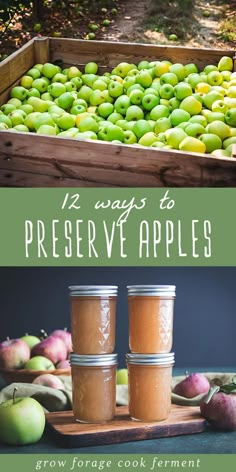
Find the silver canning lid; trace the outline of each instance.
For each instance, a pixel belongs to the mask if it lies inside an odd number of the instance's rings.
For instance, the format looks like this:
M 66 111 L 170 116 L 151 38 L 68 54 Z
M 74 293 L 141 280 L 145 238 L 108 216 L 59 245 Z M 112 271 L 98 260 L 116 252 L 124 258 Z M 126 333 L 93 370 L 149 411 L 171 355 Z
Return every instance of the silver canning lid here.
M 176 287 L 177 286 L 171 285 L 130 285 L 132 286 L 127 286 L 128 294 L 130 296 L 158 296 L 175 297 L 176 291 L 175 293 Z
M 152 354 L 137 354 L 129 353 L 127 354 L 126 355 L 126 360 L 128 364 L 132 364 L 158 366 L 170 366 L 174 365 L 175 359 L 175 355 L 174 353 Z
M 117 365 L 118 361 L 118 355 L 116 354 L 93 355 L 79 355 L 72 353 L 70 355 L 70 363 L 71 365 L 82 366 L 106 366 Z
M 77 286 L 69 286 L 70 297 L 71 296 L 103 296 L 101 295 L 108 296 L 116 296 L 118 292 L 118 286 L 113 286 L 93 285 L 81 285 Z

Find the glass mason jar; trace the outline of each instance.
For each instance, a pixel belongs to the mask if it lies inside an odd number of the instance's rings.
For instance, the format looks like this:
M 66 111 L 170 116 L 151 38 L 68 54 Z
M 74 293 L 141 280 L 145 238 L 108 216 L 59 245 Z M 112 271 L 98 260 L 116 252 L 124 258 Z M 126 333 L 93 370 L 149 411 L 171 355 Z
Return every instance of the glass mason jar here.
M 162 421 L 168 418 L 171 408 L 171 391 L 172 367 L 174 364 L 174 353 L 154 355 L 133 354 L 131 353 L 126 355 L 128 371 L 129 410 L 130 415 L 133 420 L 151 422 L 157 422 Z
M 73 411 L 76 421 L 84 423 L 103 423 L 109 421 L 114 417 L 116 402 L 116 376 L 117 354 L 105 355 L 77 355 L 71 352 L 70 359 L 72 374 L 72 389 Z
M 113 352 L 115 347 L 115 333 L 116 311 L 116 305 L 118 286 L 69 286 L 70 297 L 71 319 L 71 327 L 73 351 L 78 354 L 108 354 Z
M 173 340 L 173 317 L 175 293 L 175 286 L 159 285 L 139 285 L 137 286 L 128 286 L 129 328 L 129 347 L 131 352 L 136 353 L 167 353 L 171 351 Z

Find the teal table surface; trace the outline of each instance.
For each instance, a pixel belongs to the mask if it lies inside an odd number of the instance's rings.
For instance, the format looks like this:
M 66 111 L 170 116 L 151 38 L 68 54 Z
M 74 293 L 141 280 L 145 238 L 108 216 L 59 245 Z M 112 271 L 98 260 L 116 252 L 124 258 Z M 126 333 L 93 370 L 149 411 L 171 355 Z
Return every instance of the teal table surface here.
M 42 454 L 49 453 L 56 454 L 54 453 L 89 454 L 109 453 L 120 454 L 162 454 L 181 454 L 185 453 L 194 454 L 209 454 L 213 453 L 222 454 L 236 454 L 236 431 L 232 432 L 221 432 L 211 429 L 202 433 L 196 434 L 139 441 L 109 445 L 88 447 L 73 449 L 59 447 L 48 433 L 45 433 L 40 441 L 34 445 L 18 447 L 12 447 L 0 444 L 0 453 L 10 454 L 17 453 L 29 453 Z M 236 367 L 218 368 L 202 368 L 188 369 L 189 372 L 193 371 L 204 372 L 236 372 Z M 174 375 L 180 375 L 184 373 L 184 369 L 174 369 Z

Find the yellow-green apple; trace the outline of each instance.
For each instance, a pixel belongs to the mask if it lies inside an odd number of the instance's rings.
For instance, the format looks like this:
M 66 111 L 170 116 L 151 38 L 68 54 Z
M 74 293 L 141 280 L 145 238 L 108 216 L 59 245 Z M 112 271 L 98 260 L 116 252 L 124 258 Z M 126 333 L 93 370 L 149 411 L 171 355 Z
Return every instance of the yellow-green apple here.
M 173 73 L 177 76 L 179 81 L 183 81 L 187 75 L 187 73 L 186 69 L 184 65 L 180 63 L 174 63 L 176 64 L 172 64 L 169 68 L 169 72 Z
M 98 70 L 98 64 L 95 62 L 88 62 L 85 66 L 85 72 L 86 74 L 89 73 L 97 74 Z
M 126 90 L 131 86 L 135 84 L 135 76 L 127 76 L 124 78 L 123 85 L 124 89 Z
M 45 63 L 43 66 L 42 71 L 42 75 L 48 78 L 48 79 L 52 79 L 55 74 L 59 72 L 60 72 L 60 68 L 56 65 L 51 63 Z
M 22 101 L 17 98 L 12 98 L 10 99 L 9 99 L 7 103 L 10 104 L 14 105 L 16 109 L 17 108 L 18 108 L 22 105 Z
M 123 86 L 120 82 L 113 80 L 111 80 L 108 86 L 108 91 L 110 96 L 116 98 L 123 94 Z
M 145 110 L 149 111 L 153 109 L 153 108 L 159 104 L 160 100 L 159 96 L 153 93 L 144 94 L 144 95 L 142 99 L 142 106 L 144 109 Z
M 13 128 L 9 128 L 6 123 L 4 123 L 0 121 L 0 131 L 10 130 L 9 129 L 11 130 Z
M 169 118 L 165 117 L 161 117 L 155 122 L 154 129 L 155 134 L 157 134 L 157 135 L 162 132 L 166 131 L 166 130 L 171 128 L 172 126 Z
M 31 69 L 27 71 L 26 75 L 29 76 L 31 76 L 33 80 L 39 78 L 41 75 L 41 73 L 39 69 L 35 67 L 31 68 Z
M 215 150 L 218 149 L 222 148 L 222 141 L 218 135 L 210 133 L 204 133 L 198 138 L 205 144 L 206 148 L 206 152 L 209 153 L 210 153 Z
M 223 71 L 233 71 L 233 59 L 229 56 L 222 56 L 218 63 L 218 69 L 220 72 Z
M 166 99 L 168 100 L 174 96 L 174 88 L 171 84 L 165 83 L 160 87 L 159 92 L 159 94 L 162 99 Z
M 228 105 L 223 101 L 225 100 L 215 100 L 217 101 L 213 102 L 212 107 L 212 111 L 215 112 L 223 113 L 223 114 L 227 112 L 228 108 Z
M 165 84 L 169 84 L 173 86 L 174 87 L 179 82 L 178 79 L 177 75 L 173 73 L 169 72 L 165 73 L 166 74 L 161 75 L 160 79 L 160 83 L 161 85 Z
M 210 110 L 206 117 L 207 118 L 207 122 L 210 123 L 217 120 L 224 122 L 225 122 L 225 115 L 223 113 L 219 112 L 210 112 Z
M 185 122 L 189 121 L 190 117 L 190 113 L 184 109 L 176 109 L 172 111 L 169 117 L 172 126 L 176 126 L 183 122 Z
M 25 119 L 24 123 L 30 131 L 34 131 L 35 130 L 35 126 L 34 123 L 36 118 L 42 114 L 39 112 L 34 112 L 29 114 L 28 114 Z
M 179 146 L 179 149 L 183 151 L 195 152 L 200 153 L 205 153 L 206 151 L 206 147 L 204 143 L 199 139 L 195 138 L 196 137 L 186 136 L 182 141 Z
M 131 91 L 130 91 L 129 95 L 130 103 L 136 105 L 140 105 L 142 102 L 142 98 L 143 100 L 144 95 L 143 91 L 140 89 L 136 88 Z
M 119 369 L 117 370 L 116 379 L 116 383 L 119 384 L 127 385 L 128 383 L 128 373 L 127 369 Z
M 132 131 L 133 131 L 136 136 L 138 140 L 145 134 L 151 131 L 152 131 L 152 129 L 149 123 L 144 119 L 139 119 L 141 120 L 137 120 L 133 127 Z
M 57 133 L 57 129 L 56 126 L 53 126 L 45 124 L 43 125 L 42 125 L 38 128 L 37 129 L 37 134 L 46 135 L 54 135 L 54 137 Z
M 14 130 L 21 132 L 29 132 L 29 130 L 24 124 L 20 124 L 15 126 L 11 129 Z
M 75 126 L 76 120 L 76 116 L 65 112 L 57 117 L 56 122 L 57 125 L 63 130 L 67 130 Z
M 20 124 L 24 124 L 24 120 L 26 116 L 26 115 L 23 111 L 23 110 L 18 109 L 13 111 L 8 115 L 11 120 L 12 125 L 13 127 L 18 125 Z M 23 116 L 20 112 L 24 113 L 24 115 Z
M 53 127 L 55 127 L 55 123 L 53 119 L 52 118 L 51 114 L 47 112 L 43 112 L 45 113 L 40 113 L 40 115 L 35 118 L 34 122 L 34 126 L 37 131 L 42 125 L 47 125 Z
M 94 91 L 95 90 L 97 89 L 102 91 L 107 89 L 108 85 L 104 80 L 100 79 L 96 79 L 93 83 L 91 87 Z
M 46 339 L 43 340 L 38 344 L 34 346 L 31 352 L 31 357 L 38 356 L 43 356 L 48 358 L 54 365 L 58 362 L 67 358 L 67 349 L 63 340 L 58 337 L 53 335 L 49 335 Z
M 118 141 L 124 142 L 124 132 L 122 129 L 115 125 L 111 124 L 111 125 L 105 128 L 102 128 L 98 133 L 99 140 L 100 139 L 107 141 L 120 140 Z
M 67 110 L 72 107 L 73 101 L 74 103 L 74 98 L 72 94 L 70 92 L 66 92 L 62 94 L 58 97 L 58 106 L 65 110 Z
M 218 70 L 214 70 L 214 71 L 209 72 L 207 76 L 207 80 L 209 84 L 213 86 L 214 85 L 221 85 L 223 78 L 221 74 Z
M 28 92 L 26 88 L 21 86 L 16 86 L 11 89 L 10 94 L 11 98 L 16 98 L 21 101 L 21 102 L 27 98 L 28 94 Z
M 0 113 L 0 123 L 2 123 L 6 124 L 8 128 L 12 128 L 12 123 L 10 118 L 8 118 L 10 117 L 6 115 L 2 113 L 1 115 Z
M 185 63 L 185 67 L 184 65 L 186 72 L 187 70 L 187 76 L 189 76 L 191 74 L 200 72 L 198 70 L 198 66 L 197 68 L 196 64 L 192 63 L 187 63 L 186 65 Z
M 188 84 L 191 86 L 192 90 L 196 90 L 195 89 L 198 83 L 202 82 L 203 81 L 201 76 L 199 75 L 201 74 L 195 73 L 190 73 L 192 74 L 188 75 L 187 79 L 186 79 Z
M 184 128 L 186 133 L 190 136 L 196 137 L 198 138 L 200 136 L 204 133 L 205 133 L 205 128 L 199 123 L 192 123 L 188 122 L 190 123 Z
M 136 121 L 144 118 L 144 114 L 143 110 L 138 106 L 136 105 L 132 105 L 127 109 L 126 114 L 126 120 L 129 121 Z
M 213 90 L 203 96 L 203 100 L 204 106 L 211 110 L 212 110 L 212 106 L 214 102 L 218 100 L 222 100 L 222 95 L 217 91 Z
M 168 72 L 169 70 L 170 65 L 167 63 L 163 61 L 157 61 L 155 66 L 154 67 L 154 73 L 156 77 L 160 77 L 164 74 Z
M 34 88 L 29 89 L 27 95 L 28 99 L 29 98 L 32 96 L 39 98 L 40 98 L 40 94 L 39 90 L 33 87 Z
M 78 128 L 74 127 L 70 128 L 69 130 L 63 131 L 59 133 L 58 132 L 58 136 L 63 137 L 75 137 L 78 133 Z
M 47 89 L 48 89 L 48 91 L 54 98 L 58 98 L 61 95 L 65 93 L 66 93 L 66 89 L 65 85 L 59 82 L 54 82 L 49 85 Z
M 205 127 L 206 125 L 207 127 L 207 120 L 205 116 L 201 115 L 194 115 L 190 118 L 189 122 L 192 123 L 198 123 Z
M 85 85 L 83 85 L 78 92 L 77 97 L 78 95 L 78 99 L 83 99 L 87 103 L 89 102 L 89 98 L 91 94 L 94 91 L 91 88 Z
M 27 333 L 25 335 L 20 338 L 21 339 L 28 345 L 31 350 L 36 344 L 38 344 L 40 342 L 40 338 L 36 337 L 38 336 L 31 335 Z
M 129 106 L 130 106 L 130 101 L 132 104 L 130 97 L 129 97 L 126 95 L 120 95 L 116 100 L 114 104 L 115 111 L 121 114 L 122 115 L 126 115 L 126 112 Z
M 154 132 L 150 131 L 146 133 L 139 139 L 138 144 L 142 145 L 143 146 L 152 146 L 152 144 L 158 140 L 158 138 L 156 134 Z
M 192 89 L 190 85 L 186 82 L 179 82 L 174 88 L 174 92 L 175 96 L 178 100 L 182 100 L 188 96 L 192 95 Z
M 139 83 L 142 87 L 147 88 L 152 84 L 152 77 L 149 71 L 150 70 L 144 69 L 139 72 L 139 73 L 136 77 L 136 83 Z
M 227 124 L 222 122 L 222 121 L 217 120 L 210 123 L 208 124 L 206 128 L 207 133 L 211 133 L 215 134 L 220 137 L 220 138 L 222 141 L 227 138 L 231 136 L 231 133 L 230 128 Z
M 231 157 L 231 152 L 229 150 L 223 149 L 216 149 L 218 150 L 214 150 L 211 154 L 215 157 L 221 158 L 224 157 Z
M 8 339 L 0 343 L 0 368 L 5 369 L 19 369 L 23 367 L 26 362 L 30 359 L 30 349 L 28 345 L 24 341 L 20 339 Z
M 97 133 L 99 129 L 98 123 L 97 123 L 95 119 L 91 117 L 88 117 L 81 121 L 78 127 L 79 131 L 82 132 L 88 131 L 92 131 L 95 133 Z
M 90 105 L 95 106 L 97 106 L 106 101 L 105 98 L 104 91 L 98 90 L 92 90 L 92 91 L 89 97 L 89 101 Z
M 25 364 L 24 367 L 24 369 L 33 370 L 38 370 L 43 371 L 45 370 L 50 371 L 55 370 L 55 366 L 54 365 L 50 359 L 44 356 L 40 355 L 36 355 L 28 360 Z M 33 349 L 37 346 L 36 344 Z
M 182 100 L 182 101 L 180 105 L 180 109 L 182 109 L 189 113 L 192 117 L 192 115 L 196 115 L 200 113 L 202 109 L 202 104 L 193 96 L 189 96 Z
M 187 136 L 183 129 L 179 128 L 175 127 L 177 128 L 172 128 L 165 131 L 165 135 L 168 146 L 169 145 L 175 149 L 179 149 L 181 143 Z
M 68 68 L 67 72 L 67 76 L 69 80 L 70 80 L 76 77 L 81 77 L 82 75 L 81 71 L 75 66 L 72 66 Z
M 34 79 L 30 76 L 25 75 L 25 76 L 22 77 L 20 83 L 21 86 L 27 89 L 30 89 L 32 85 L 32 83 Z
M 86 140 L 91 139 L 96 140 L 98 139 L 97 134 L 92 131 L 87 131 L 83 132 L 79 132 L 75 135 L 75 139 Z
M 236 107 L 228 110 L 225 114 L 225 121 L 229 126 L 236 127 Z
M 19 108 L 19 110 L 21 110 L 25 112 L 26 114 L 26 115 L 33 112 L 34 110 L 33 111 L 33 106 L 29 104 L 23 104 L 25 105 L 21 105 Z
M 21 397 L 15 398 L 15 388 L 13 394 L 13 398 L 6 401 L 0 404 L 0 421 L 1 425 L 0 432 L 0 440 L 9 445 L 26 445 L 35 443 L 40 440 L 43 434 L 45 426 L 45 416 L 43 408 L 38 401 L 30 397 Z
M 38 89 L 37 90 L 41 93 L 46 92 L 49 84 L 45 77 L 43 77 L 33 80 L 32 84 L 32 88 Z
M 133 131 L 129 130 L 124 130 L 124 143 L 127 144 L 132 144 L 137 143 L 137 139 L 136 136 Z
M 47 111 L 49 107 L 47 102 L 36 97 L 30 97 L 29 99 L 28 97 L 27 104 L 28 104 L 32 106 L 34 110 L 34 112 L 38 112 L 42 113 Z
M 104 102 L 98 106 L 98 112 L 101 117 L 106 118 L 114 111 L 114 105 L 108 102 Z M 72 113 L 72 111 L 69 112 Z
M 13 111 L 14 110 L 16 110 L 16 107 L 13 105 L 9 103 L 5 104 L 1 106 L 1 111 L 6 115 L 7 115 Z
M 42 374 L 38 376 L 34 379 L 32 383 L 37 385 L 41 385 L 52 388 L 61 390 L 65 390 L 65 387 L 62 381 L 58 376 L 49 373 L 47 374 Z
M 225 149 L 232 145 L 232 144 L 236 144 L 236 136 L 231 136 L 233 137 L 226 138 L 223 142 L 223 148 Z
M 155 120 L 155 121 L 159 119 L 160 118 L 164 117 L 168 117 L 170 115 L 170 111 L 168 107 L 164 105 L 157 105 L 157 106 L 153 108 L 150 112 L 150 119 Z

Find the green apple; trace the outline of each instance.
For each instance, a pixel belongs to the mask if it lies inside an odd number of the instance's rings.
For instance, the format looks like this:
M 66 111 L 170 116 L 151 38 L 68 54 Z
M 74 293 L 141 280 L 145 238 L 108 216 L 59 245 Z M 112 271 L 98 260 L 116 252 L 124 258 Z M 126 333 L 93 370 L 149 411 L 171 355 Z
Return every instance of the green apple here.
M 31 335 L 30 336 L 27 332 L 25 335 L 21 337 L 22 340 L 26 342 L 26 345 L 27 343 L 30 349 L 31 349 L 37 344 L 41 341 L 40 340 L 37 336 Z
M 110 121 L 113 125 L 114 124 L 119 120 L 124 118 L 123 117 L 121 114 L 114 111 L 114 112 L 111 113 L 107 119 L 109 123 Z
M 128 76 L 128 75 L 124 78 L 123 82 L 123 86 L 126 91 L 130 86 L 131 86 L 135 84 L 135 77 L 133 76 Z
M 123 94 L 123 85 L 119 82 L 112 80 L 111 80 L 108 86 L 108 91 L 110 96 L 116 98 Z
M 142 104 L 142 100 L 144 96 L 144 94 L 142 90 L 136 88 L 131 91 L 129 95 L 130 103 L 134 105 L 140 105 Z
M 166 74 L 161 75 L 160 79 L 160 83 L 161 85 L 165 84 L 169 84 L 173 86 L 174 87 L 179 82 L 178 79 L 177 75 L 173 73 L 169 72 L 165 73 Z
M 66 83 L 68 79 L 66 75 L 60 72 L 56 73 L 52 79 L 52 83 L 56 82 L 60 82 L 60 83 L 64 84 Z
M 217 120 L 224 122 L 225 122 L 225 115 L 223 113 L 217 112 L 212 112 L 210 110 L 206 117 L 207 118 L 207 122 L 210 123 Z
M 130 86 L 127 91 L 127 95 L 130 96 L 130 94 L 133 92 L 131 91 L 137 90 L 137 89 L 142 91 L 144 94 L 145 89 L 139 84 L 135 84 L 131 86 Z
M 176 149 L 179 149 L 181 143 L 187 136 L 183 129 L 179 128 L 175 127 L 177 128 L 172 128 L 165 131 L 165 135 L 168 146 L 169 144 L 172 148 Z
M 227 104 L 229 109 L 234 108 L 236 108 L 236 98 L 231 98 L 226 96 L 224 99 L 225 103 Z
M 43 77 L 33 80 L 32 84 L 32 88 L 38 89 L 37 90 L 41 93 L 43 93 L 47 91 L 49 85 L 45 77 Z
M 225 104 L 224 100 L 215 100 L 217 101 L 213 102 L 212 107 L 212 111 L 214 112 L 218 112 L 223 113 L 223 114 L 227 112 L 228 108 L 227 104 Z
M 72 80 L 70 81 L 65 82 L 66 91 L 68 92 L 77 91 L 77 87 L 76 84 L 72 83 Z
M 90 105 L 95 106 L 97 106 L 105 102 L 106 101 L 105 98 L 104 91 L 98 90 L 92 90 L 92 91 L 89 97 L 89 101 Z
M 138 140 L 145 134 L 151 131 L 152 131 L 152 129 L 149 123 L 144 119 L 139 119 L 141 120 L 137 120 L 133 127 L 132 131 L 133 131 L 136 136 Z
M 72 107 L 73 101 L 74 103 L 74 98 L 72 94 L 70 92 L 66 92 L 62 94 L 58 97 L 58 106 L 65 110 L 67 110 Z
M 51 126 L 46 124 L 42 125 L 37 129 L 37 134 L 46 135 L 54 135 L 54 137 L 57 133 L 56 127 L 55 126 Z
M 85 73 L 88 74 L 97 74 L 98 70 L 98 64 L 95 62 L 88 62 L 85 66 Z
M 201 115 L 194 115 L 189 119 L 189 123 L 198 123 L 202 125 L 204 127 L 206 127 L 208 122 L 207 123 L 207 118 L 205 116 Z
M 20 124 L 24 124 L 24 120 L 26 116 L 26 115 L 23 111 L 24 115 L 24 116 L 19 112 L 23 110 L 20 110 L 18 109 L 13 111 L 8 115 L 11 121 L 13 127 L 14 127 Z
M 9 128 L 7 124 L 3 122 L 0 121 L 0 131 L 10 130 L 9 129 Z M 11 127 L 10 129 L 12 129 Z
M 236 85 L 233 85 L 229 87 L 227 91 L 227 97 L 232 98 L 236 98 Z
M 225 121 L 227 125 L 234 127 L 236 127 L 236 107 L 228 110 L 225 114 Z
M 205 128 L 199 123 L 191 123 L 189 122 L 187 126 L 184 129 L 188 136 L 196 137 L 197 138 L 203 134 L 204 132 L 205 134 Z
M 192 90 L 196 90 L 195 89 L 198 83 L 203 82 L 202 77 L 201 78 L 200 74 L 196 73 L 191 73 L 187 78 L 187 83 L 191 86 Z
M 13 398 L 0 404 L 0 421 L 1 425 L 0 432 L 0 440 L 7 444 L 16 446 L 17 445 L 26 445 L 35 443 L 40 440 L 43 434 L 45 426 L 45 416 L 43 408 L 38 401 L 30 397 L 21 397 L 15 398 L 15 388 L 13 394 Z
M 220 149 L 216 149 L 218 150 L 214 150 L 211 154 L 215 157 L 221 158 L 224 157 L 231 157 L 231 153 L 230 150 Z
M 124 142 L 124 131 L 120 128 L 117 126 L 112 124 L 112 125 L 109 126 L 101 129 L 98 133 L 99 140 L 100 139 L 107 141 L 120 140 L 118 141 Z
M 219 92 L 212 90 L 211 91 L 203 96 L 203 103 L 205 107 L 211 110 L 212 110 L 212 106 L 214 102 L 218 100 L 222 100 L 222 96 Z
M 121 113 L 120 114 L 125 116 L 127 110 L 130 105 L 130 101 L 132 103 L 130 99 L 127 95 L 120 95 L 116 100 L 114 104 L 114 108 L 117 113 Z
M 218 70 L 214 70 L 210 72 L 209 72 L 207 76 L 207 80 L 209 84 L 213 86 L 214 85 L 221 85 L 223 78 L 221 74 Z
M 60 115 L 64 113 L 64 110 L 58 106 L 53 104 L 50 106 L 49 106 L 48 111 L 51 115 L 52 114 Z
M 139 144 L 143 146 L 152 146 L 153 144 L 153 143 L 157 142 L 158 138 L 156 134 L 154 132 L 150 131 L 146 133 L 139 139 L 138 144 Z
M 125 78 L 127 76 L 128 72 L 132 70 L 133 65 L 127 62 L 120 62 L 115 68 L 115 75 L 119 75 L 121 78 Z M 114 72 L 114 69 L 113 70 Z
M 5 104 L 1 106 L 1 111 L 6 115 L 7 115 L 13 111 L 16 110 L 16 107 L 13 105 L 9 103 Z
M 100 79 L 97 79 L 93 82 L 92 87 L 93 90 L 99 90 L 103 91 L 107 89 L 108 85 L 105 81 L 99 78 Z
M 174 87 L 170 84 L 167 83 L 162 85 L 161 86 L 159 90 L 159 94 L 161 98 L 166 99 L 168 100 L 174 96 Z
M 172 126 L 176 126 L 183 122 L 188 122 L 190 118 L 190 113 L 183 109 L 176 109 L 172 111 L 169 117 Z
M 152 77 L 150 73 L 147 69 L 144 69 L 143 71 L 142 69 L 136 77 L 136 83 L 140 84 L 142 87 L 147 88 L 152 84 Z
M 60 72 L 60 68 L 56 65 L 51 63 L 45 63 L 43 66 L 42 71 L 42 75 L 48 78 L 48 79 L 52 79 L 56 74 Z
M 53 363 L 47 358 L 43 356 L 34 356 L 24 365 L 24 369 L 35 370 L 46 370 L 50 371 L 55 370 L 55 367 Z
M 155 135 L 156 133 L 157 135 L 162 132 L 165 132 L 166 130 L 171 128 L 172 126 L 169 118 L 165 117 L 161 117 L 163 118 L 159 118 L 155 123 L 154 128 Z
M 90 102 L 89 101 L 90 96 L 93 91 L 91 88 L 85 85 L 82 85 L 82 86 L 78 92 L 77 97 L 78 95 L 78 99 L 82 99 L 85 100 L 86 103 Z
M 194 152 L 201 153 L 205 153 L 206 151 L 206 147 L 204 143 L 198 139 L 197 138 L 188 136 L 189 137 L 185 137 L 179 145 L 179 149 L 182 151 Z
M 170 65 L 164 61 L 157 61 L 154 67 L 154 73 L 156 77 L 160 77 L 164 74 L 168 72 L 169 70 Z
M 30 131 L 35 131 L 35 127 L 34 123 L 36 118 L 42 115 L 41 114 L 40 112 L 34 112 L 29 114 L 28 114 L 25 119 L 24 123 Z
M 39 69 L 35 67 L 31 68 L 31 69 L 27 71 L 26 75 L 29 76 L 31 76 L 33 80 L 39 78 L 41 75 L 41 73 Z
M 27 100 L 27 104 L 31 105 L 33 108 L 35 112 L 40 112 L 42 113 L 47 111 L 49 107 L 47 102 L 36 97 L 31 97 Z
M 80 78 L 82 77 L 76 77 L 72 78 L 69 82 L 71 85 L 72 89 L 74 89 L 78 90 L 82 87 L 83 83 L 82 79 Z M 68 89 L 68 81 L 67 83 L 66 81 L 65 85 Z M 69 89 L 68 91 L 70 91 Z
M 104 102 L 98 106 L 98 112 L 101 117 L 106 118 L 111 115 L 111 114 L 114 110 L 114 105 L 108 102 Z
M 97 133 L 99 130 L 99 126 L 95 119 L 91 117 L 88 117 L 81 121 L 78 127 L 79 131 L 82 132 L 88 131 L 92 131 L 95 133 Z
M 190 85 L 186 82 L 179 82 L 174 88 L 174 94 L 177 99 L 180 100 L 180 101 L 189 96 L 192 95 L 192 89 Z
M 126 129 L 126 125 L 128 122 L 124 119 L 120 119 L 122 120 L 118 120 L 116 123 L 116 125 L 123 129 L 124 130 Z
M 233 71 L 233 59 L 231 57 L 227 56 L 223 56 L 218 63 L 218 69 L 220 72 L 223 71 Z
M 76 115 L 82 113 L 86 112 L 87 108 L 86 106 L 86 108 L 82 105 L 74 105 L 74 103 L 70 110 L 70 114 Z
M 150 112 L 150 119 L 155 120 L 155 121 L 159 119 L 160 118 L 164 117 L 168 117 L 170 115 L 170 111 L 168 107 L 164 105 L 157 105 L 157 106 L 153 108 Z
M 177 41 L 178 39 L 177 35 L 173 33 L 169 35 L 169 38 L 168 36 L 169 41 Z
M 30 76 L 29 76 L 26 75 L 21 78 L 20 85 L 26 89 L 30 89 L 32 85 L 33 82 L 33 78 Z
M 125 130 L 124 133 L 124 143 L 127 144 L 133 144 L 137 142 L 137 139 L 133 131 L 129 130 Z
M 132 105 L 127 109 L 126 114 L 126 120 L 129 121 L 136 121 L 144 118 L 144 114 L 143 110 L 138 106 L 136 105 Z
M 85 85 L 86 85 L 90 87 L 91 89 L 94 83 L 98 78 L 99 77 L 95 74 L 84 74 L 81 76 L 82 84 Z
M 11 104 L 12 105 L 16 108 L 18 108 L 22 105 L 22 101 L 16 98 L 12 98 L 8 100 L 7 104 Z
M 65 112 L 64 113 L 58 116 L 56 122 L 56 123 L 59 127 L 60 128 L 65 131 L 75 126 L 76 120 L 76 116 Z M 78 116 L 80 116 L 79 114 Z
M 65 93 L 66 93 L 66 89 L 65 85 L 59 82 L 56 82 L 52 83 L 47 87 L 48 91 L 54 98 L 58 98 L 61 95 Z
M 149 111 L 151 110 L 160 103 L 160 99 L 158 95 L 153 93 L 144 94 L 144 95 L 142 99 L 142 106 L 144 109 L 145 110 Z
M 6 124 L 8 128 L 12 128 L 12 123 L 10 118 L 8 118 L 10 117 L 4 114 L 0 114 L 0 123 L 2 123 Z
M 231 136 L 231 134 L 230 127 L 226 124 L 221 121 L 217 120 L 210 123 L 208 124 L 206 128 L 207 133 L 210 133 L 215 134 L 220 137 L 220 138 L 222 141 Z
M 23 100 L 27 99 L 28 93 L 27 89 L 21 86 L 16 86 L 11 89 L 10 96 L 12 98 L 16 98 L 22 102 Z
M 29 132 L 29 130 L 24 124 L 20 124 L 15 126 L 13 126 L 15 127 L 11 129 L 13 129 L 20 132 Z
M 39 90 L 33 87 L 34 88 L 29 89 L 28 92 L 27 97 L 30 98 L 32 96 L 39 98 L 40 98 L 40 94 Z
M 196 64 L 192 63 L 186 63 L 188 64 L 184 64 L 186 65 L 184 66 L 187 73 L 187 77 L 188 76 L 191 74 L 196 73 L 196 75 L 199 71 L 198 70 L 198 66 L 197 68 Z
M 192 115 L 196 115 L 200 113 L 202 109 L 202 105 L 196 98 L 192 96 L 189 96 L 182 100 L 182 101 L 180 105 L 180 109 L 184 110 L 190 114 L 192 117 Z
M 223 144 L 223 148 L 225 149 L 234 144 L 235 146 L 236 142 L 236 136 L 234 136 L 224 139 Z
M 201 141 L 205 144 L 207 153 L 210 153 L 215 150 L 218 149 L 222 148 L 222 141 L 218 135 L 210 133 L 204 133 L 199 137 L 200 141 Z
M 206 66 L 205 67 L 203 71 L 203 74 L 204 72 L 207 76 L 210 72 L 214 71 L 218 71 L 218 67 L 215 65 L 211 64 Z
M 44 64 L 38 63 L 34 65 L 33 68 L 35 68 L 39 70 L 40 72 L 41 73 L 42 73 L 43 65 Z
M 55 128 L 55 123 L 52 118 L 51 114 L 48 112 L 43 112 L 45 113 L 40 113 L 40 116 L 36 117 L 34 121 L 34 126 L 37 131 L 42 125 L 47 125 Z
M 77 136 L 78 132 L 78 128 L 74 127 L 71 128 L 65 131 L 59 132 L 57 136 L 62 137 L 68 137 L 68 138 Z
M 173 73 L 177 76 L 179 81 L 183 81 L 187 75 L 187 73 L 186 69 L 184 65 L 180 63 L 174 63 L 176 64 L 172 64 L 169 68 L 169 72 Z

